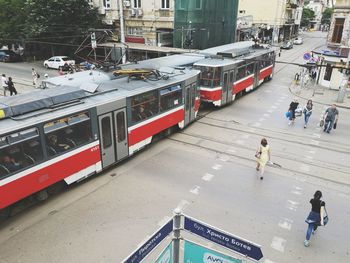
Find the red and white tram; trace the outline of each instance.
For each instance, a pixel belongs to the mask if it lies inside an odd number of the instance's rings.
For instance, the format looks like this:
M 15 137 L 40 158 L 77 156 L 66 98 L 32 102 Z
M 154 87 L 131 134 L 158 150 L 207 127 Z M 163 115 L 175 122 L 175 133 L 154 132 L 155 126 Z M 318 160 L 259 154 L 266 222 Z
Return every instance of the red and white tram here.
M 75 83 L 70 86 L 65 85 L 54 88 L 11 97 L 0 98 L 0 210 L 3 216 L 8 215 L 10 205 L 34 193 L 46 193 L 46 190 L 62 180 L 69 184 L 79 181 L 89 176 L 100 172 L 106 168 L 123 160 L 151 142 L 152 137 L 175 126 L 183 128 L 195 120 L 199 107 L 198 70 L 173 70 L 166 79 L 155 81 L 129 80 L 125 78 L 116 79 L 110 74 L 99 72 L 82 72 L 70 75 L 67 84 Z M 81 88 L 76 86 L 77 82 L 81 84 Z
M 207 58 L 194 63 L 193 66 L 201 71 L 200 80 L 200 93 L 202 101 L 212 103 L 216 106 L 221 106 L 235 100 L 237 94 L 251 91 L 267 80 L 272 78 L 275 61 L 275 53 L 273 50 L 265 49 L 252 50 L 248 49 L 248 53 L 237 58 L 232 57 L 233 52 L 228 51 L 219 53 L 224 57 L 220 58 Z

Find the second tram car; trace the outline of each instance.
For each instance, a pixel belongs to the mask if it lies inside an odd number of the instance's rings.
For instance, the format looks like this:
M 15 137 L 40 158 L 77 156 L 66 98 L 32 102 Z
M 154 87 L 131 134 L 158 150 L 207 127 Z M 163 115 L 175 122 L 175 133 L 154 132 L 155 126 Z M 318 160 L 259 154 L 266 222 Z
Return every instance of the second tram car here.
M 89 176 L 100 172 L 133 154 L 151 142 L 153 137 L 161 132 L 176 126 L 183 128 L 195 120 L 199 107 L 198 70 L 174 70 L 166 78 L 156 81 L 129 80 L 125 78 L 114 79 L 106 73 L 97 72 L 82 72 L 69 76 L 67 83 L 80 83 L 81 87 L 62 85 L 55 88 L 0 99 L 0 212 L 3 217 L 8 216 L 10 205 L 26 197 L 35 193 L 47 196 L 47 190 L 62 180 L 69 184 L 79 181 Z M 95 84 L 94 79 L 105 79 Z M 105 74 L 104 78 L 96 74 Z

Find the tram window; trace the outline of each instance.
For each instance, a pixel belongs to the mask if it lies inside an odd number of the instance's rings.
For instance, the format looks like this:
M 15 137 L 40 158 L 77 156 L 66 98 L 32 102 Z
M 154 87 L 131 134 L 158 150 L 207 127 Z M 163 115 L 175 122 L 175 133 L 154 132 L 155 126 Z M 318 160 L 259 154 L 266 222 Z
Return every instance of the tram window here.
M 117 137 L 118 143 L 124 141 L 126 137 L 125 117 L 125 116 L 124 112 L 120 112 L 116 114 L 117 131 Z
M 250 75 L 254 73 L 254 63 L 250 63 L 252 64 L 248 64 L 247 67 L 247 75 Z
M 191 89 L 191 99 L 192 103 L 191 106 L 193 107 L 195 105 L 196 93 L 196 85 L 194 84 L 192 84 Z
M 219 86 L 221 81 L 221 76 L 222 68 L 215 68 L 214 72 L 214 76 L 213 83 L 214 87 L 217 86 Z
M 132 97 L 131 101 L 132 121 L 134 123 L 138 122 L 145 119 L 155 116 L 159 111 L 158 95 L 158 91 L 152 91 Z
M 190 86 L 186 87 L 185 91 L 186 90 L 185 94 L 186 93 L 185 109 L 187 113 L 188 109 L 189 111 L 190 105 L 190 87 L 188 87 Z
M 36 128 L 31 128 L 14 133 L 0 139 L 1 142 L 11 141 L 11 145 L 3 143 L 1 148 L 0 159 L 0 179 L 10 174 L 15 173 L 29 166 L 31 166 L 43 160 L 43 154 L 38 131 Z
M 210 87 L 212 86 L 212 82 L 214 77 L 214 68 L 210 67 L 202 66 L 195 66 L 195 68 L 200 70 L 201 71 L 200 76 L 200 85 L 208 87 Z
M 234 71 L 232 71 L 234 70 L 230 71 L 229 79 L 229 83 L 232 84 L 233 82 L 234 75 Z
M 102 126 L 102 132 L 103 148 L 105 149 L 111 146 L 112 144 L 112 135 L 111 124 L 111 120 L 109 116 L 107 116 L 103 118 L 101 122 Z
M 87 143 L 91 141 L 92 139 L 91 125 L 89 115 L 87 112 L 84 112 L 56 120 L 45 124 L 44 129 L 46 140 L 47 146 L 46 148 L 49 156 L 54 156 L 67 151 L 71 149 Z
M 241 79 L 245 77 L 246 75 L 246 68 L 247 67 L 243 66 L 239 68 L 238 67 L 236 74 L 236 81 Z
M 176 85 L 176 86 L 167 87 L 167 88 L 160 90 L 160 108 L 161 112 L 164 112 L 178 106 L 182 104 L 182 90 L 180 85 Z

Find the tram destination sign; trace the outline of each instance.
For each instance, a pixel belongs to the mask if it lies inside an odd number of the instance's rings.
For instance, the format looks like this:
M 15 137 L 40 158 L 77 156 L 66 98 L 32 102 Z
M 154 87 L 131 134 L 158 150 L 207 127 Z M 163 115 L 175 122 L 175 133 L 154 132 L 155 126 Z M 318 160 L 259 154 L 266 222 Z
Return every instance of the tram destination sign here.
M 215 228 L 211 226 L 207 225 L 192 218 L 185 216 L 184 221 L 184 229 L 194 234 L 213 242 L 233 251 L 243 256 L 245 256 L 255 261 L 260 260 L 263 256 L 260 246 L 251 242 L 242 239 L 221 230 Z
M 124 263 L 138 263 L 142 261 L 150 252 L 160 244 L 160 242 L 164 240 L 173 230 L 173 219 L 172 219 L 162 227 L 156 232 L 144 243 L 140 246 L 129 256 L 122 262 Z

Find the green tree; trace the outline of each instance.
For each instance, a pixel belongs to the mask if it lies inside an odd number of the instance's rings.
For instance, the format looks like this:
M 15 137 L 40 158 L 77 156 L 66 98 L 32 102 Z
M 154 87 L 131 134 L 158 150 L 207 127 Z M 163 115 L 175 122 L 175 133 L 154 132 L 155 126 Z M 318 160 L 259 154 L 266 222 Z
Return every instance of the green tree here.
M 329 26 L 331 19 L 331 17 L 333 13 L 333 9 L 331 8 L 326 8 L 322 14 L 321 24 L 328 24 Z
M 26 42 L 38 48 L 39 44 L 41 53 L 49 51 L 53 54 L 57 52 L 65 52 L 72 53 L 85 37 L 89 28 L 101 27 L 101 23 L 98 14 L 97 9 L 92 9 L 86 0 L 26 0 L 25 9 L 27 14 L 26 23 Z
M 301 21 L 301 26 L 308 26 L 310 25 L 310 21 L 314 19 L 315 15 L 314 11 L 312 9 L 308 8 L 303 8 L 302 16 Z
M 3 45 L 19 44 L 24 37 L 24 33 L 25 17 L 26 17 L 24 8 L 25 0 L 0 0 L 0 47 Z

